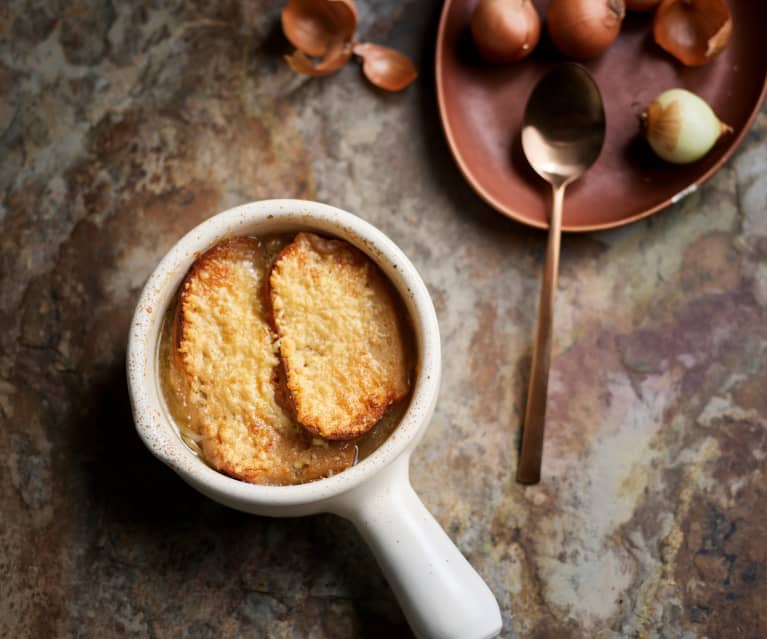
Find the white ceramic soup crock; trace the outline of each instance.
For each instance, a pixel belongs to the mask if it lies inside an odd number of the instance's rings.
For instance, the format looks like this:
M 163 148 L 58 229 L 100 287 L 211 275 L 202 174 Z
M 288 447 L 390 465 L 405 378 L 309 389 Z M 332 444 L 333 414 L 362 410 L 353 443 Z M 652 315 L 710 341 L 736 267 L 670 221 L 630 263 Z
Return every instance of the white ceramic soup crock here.
M 395 244 L 377 229 L 354 215 L 328 205 L 300 200 L 269 200 L 245 204 L 212 217 L 188 233 L 168 253 L 150 277 L 140 297 L 131 325 L 127 356 L 127 373 L 133 413 L 138 433 L 151 452 L 200 492 L 223 504 L 250 513 L 271 516 L 298 516 L 322 512 L 336 513 L 352 521 L 372 549 L 417 637 L 439 639 L 486 639 L 499 633 L 502 619 L 493 594 L 420 501 L 409 483 L 409 460 L 434 411 L 440 380 L 440 339 L 436 316 L 428 291 L 413 265 Z M 417 346 L 417 375 L 408 409 L 394 433 L 369 457 L 338 475 L 302 485 L 284 486 L 253 485 L 227 477 L 207 465 L 183 443 L 163 398 L 159 376 L 159 345 L 163 318 L 184 275 L 197 256 L 224 238 L 241 235 L 264 235 L 309 230 L 346 239 L 375 261 L 399 291 L 413 324 Z

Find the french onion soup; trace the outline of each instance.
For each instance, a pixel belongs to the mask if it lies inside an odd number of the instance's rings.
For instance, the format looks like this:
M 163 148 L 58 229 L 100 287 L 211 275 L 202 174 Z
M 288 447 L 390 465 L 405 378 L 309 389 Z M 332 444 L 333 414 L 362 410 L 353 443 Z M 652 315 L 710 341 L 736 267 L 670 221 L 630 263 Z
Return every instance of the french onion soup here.
M 211 467 L 234 478 L 258 484 L 283 485 L 303 483 L 334 475 L 370 455 L 393 432 L 407 407 L 415 371 L 413 332 L 401 298 L 379 268 L 366 256 L 344 240 L 324 238 L 309 232 L 255 237 L 234 237 L 220 242 L 197 258 L 184 278 L 164 322 L 160 348 L 161 377 L 164 397 L 184 442 Z

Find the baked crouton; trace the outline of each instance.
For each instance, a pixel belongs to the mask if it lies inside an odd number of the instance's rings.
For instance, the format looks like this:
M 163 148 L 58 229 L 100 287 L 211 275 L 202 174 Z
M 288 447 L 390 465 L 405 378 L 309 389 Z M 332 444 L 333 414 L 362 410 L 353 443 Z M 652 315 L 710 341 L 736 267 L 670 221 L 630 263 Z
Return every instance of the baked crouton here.
M 275 334 L 271 328 L 265 284 L 268 268 L 259 241 L 253 238 L 240 237 L 223 241 L 199 257 L 191 267 L 180 288 L 173 339 L 174 350 L 171 368 L 173 384 L 185 404 L 186 427 L 198 435 L 202 456 L 212 467 L 233 477 L 261 484 L 288 484 L 305 482 L 342 471 L 354 462 L 354 448 L 315 440 L 281 408 L 276 398 L 275 382 L 279 361 Z
M 353 438 L 365 433 L 380 419 L 387 407 L 407 396 L 409 383 L 405 344 L 393 292 L 388 282 L 375 264 L 347 242 L 327 239 L 308 233 L 300 233 L 278 256 L 270 275 L 270 292 L 273 320 L 279 339 L 280 354 L 285 370 L 287 386 L 294 405 L 296 419 L 307 429 L 326 439 L 337 440 Z

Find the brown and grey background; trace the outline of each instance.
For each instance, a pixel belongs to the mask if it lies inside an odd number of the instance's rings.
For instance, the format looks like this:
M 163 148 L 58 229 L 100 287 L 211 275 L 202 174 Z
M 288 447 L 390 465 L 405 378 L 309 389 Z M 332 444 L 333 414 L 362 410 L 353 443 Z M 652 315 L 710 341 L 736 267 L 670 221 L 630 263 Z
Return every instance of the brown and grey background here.
M 323 200 L 357 213 L 389 234 L 414 261 L 433 295 L 443 335 L 444 383 L 434 423 L 413 459 L 412 479 L 418 493 L 495 592 L 504 614 L 504 638 L 764 638 L 767 631 L 767 113 L 763 112 L 734 158 L 704 187 L 658 216 L 619 230 L 567 238 L 564 243 L 543 483 L 525 489 L 512 481 L 545 237 L 493 213 L 464 183 L 450 156 L 439 124 L 431 69 L 439 1 L 359 0 L 361 37 L 402 49 L 418 62 L 418 83 L 399 95 L 384 95 L 367 86 L 356 63 L 323 80 L 293 76 L 279 56 L 287 48 L 278 28 L 279 2 L 191 1 L 19 0 L 0 6 L 0 637 L 197 637 L 340 638 L 409 636 L 403 617 L 378 568 L 351 525 L 333 516 L 274 521 L 229 511 L 201 497 L 146 452 L 132 428 L 123 369 L 128 322 L 142 283 L 165 251 L 188 229 L 219 210 L 256 198 L 295 197 Z

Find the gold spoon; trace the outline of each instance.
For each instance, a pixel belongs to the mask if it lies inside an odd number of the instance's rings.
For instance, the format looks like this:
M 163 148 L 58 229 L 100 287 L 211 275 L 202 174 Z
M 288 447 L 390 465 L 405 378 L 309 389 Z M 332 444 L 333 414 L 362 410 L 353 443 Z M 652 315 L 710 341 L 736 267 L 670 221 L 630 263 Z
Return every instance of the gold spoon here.
M 536 484 L 540 479 L 552 335 L 552 324 L 559 258 L 564 194 L 566 186 L 580 177 L 596 160 L 601 150 L 605 135 L 605 114 L 600 92 L 594 80 L 585 68 L 573 63 L 567 63 L 550 70 L 536 85 L 526 105 L 522 134 L 523 150 L 532 168 L 553 187 L 553 196 L 547 249 L 538 312 L 537 326 L 523 430 L 521 454 L 517 472 L 517 481 L 526 484 Z

